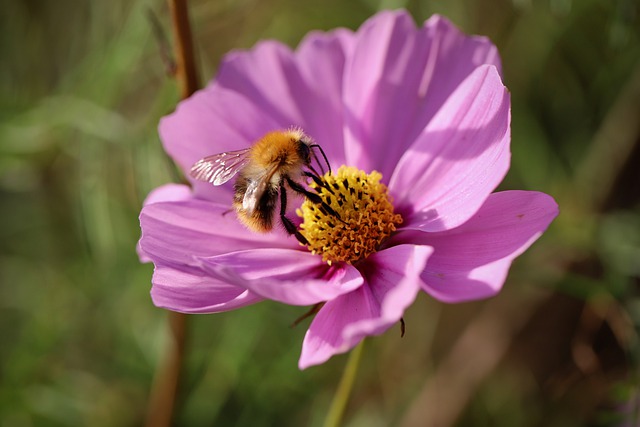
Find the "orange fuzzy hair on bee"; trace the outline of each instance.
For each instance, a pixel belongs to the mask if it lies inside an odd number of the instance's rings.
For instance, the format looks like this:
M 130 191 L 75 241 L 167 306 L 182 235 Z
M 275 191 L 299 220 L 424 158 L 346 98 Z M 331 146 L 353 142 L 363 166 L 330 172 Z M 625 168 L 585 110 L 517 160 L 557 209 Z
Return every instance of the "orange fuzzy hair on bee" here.
M 222 185 L 235 176 L 233 205 L 241 222 L 254 232 L 269 232 L 273 227 L 275 214 L 278 210 L 281 222 L 288 233 L 294 235 L 302 243 L 306 242 L 292 221 L 286 217 L 287 199 L 287 189 L 320 203 L 317 194 L 310 192 L 300 180 L 304 176 L 319 179 L 318 174 L 311 165 L 312 159 L 318 160 L 312 149 L 317 147 L 328 166 L 327 157 L 320 147 L 299 128 L 269 132 L 258 140 L 250 147 L 238 150 L 219 153 L 201 159 L 192 166 L 190 174 L 194 178 L 201 181 L 209 182 L 215 186 Z
M 251 160 L 252 166 L 268 169 L 275 164 L 279 164 L 281 174 L 288 174 L 290 167 L 299 168 L 304 164 L 304 160 L 300 156 L 297 149 L 297 144 L 304 136 L 303 132 L 294 129 L 286 131 L 277 131 L 269 132 L 256 142 L 251 149 Z
M 298 180 L 304 167 L 310 165 L 309 148 L 311 141 L 302 131 L 293 129 L 285 131 L 276 131 L 268 133 L 256 142 L 250 149 L 249 162 L 240 172 L 235 185 L 235 191 L 234 204 L 240 221 L 253 231 L 266 232 L 272 230 L 274 213 L 277 209 L 277 195 L 285 191 L 282 185 L 283 179 Z M 285 200 L 287 195 L 280 194 Z

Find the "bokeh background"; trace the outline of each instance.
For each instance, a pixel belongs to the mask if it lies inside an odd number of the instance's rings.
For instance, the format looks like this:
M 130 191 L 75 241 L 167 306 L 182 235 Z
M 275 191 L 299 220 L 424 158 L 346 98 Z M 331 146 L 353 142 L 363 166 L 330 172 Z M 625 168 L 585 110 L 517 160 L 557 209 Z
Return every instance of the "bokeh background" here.
M 194 0 L 189 3 L 202 82 L 214 75 L 222 54 L 232 49 L 250 47 L 259 39 L 276 38 L 294 47 L 308 30 L 358 26 L 378 9 L 406 7 L 420 23 L 434 13 L 445 14 L 467 33 L 489 35 L 502 53 L 505 81 L 513 96 L 513 165 L 501 189 L 532 189 L 554 195 L 562 213 L 533 248 L 515 262 L 503 293 L 488 301 L 446 306 L 422 294 L 406 314 L 407 334 L 402 340 L 397 329 L 368 341 L 345 420 L 346 426 L 639 426 L 638 327 L 640 320 L 640 6 L 639 0 L 537 0 L 329 1 L 267 0 L 216 1 Z M 135 251 L 140 204 L 151 188 L 180 178 L 161 149 L 155 126 L 161 116 L 172 111 L 180 96 L 175 81 L 168 77 L 149 15 L 151 11 L 171 42 L 169 10 L 162 0 L 5 0 L 0 19 L 0 427 L 61 426 L 135 426 L 144 424 L 155 372 L 167 343 L 167 312 L 154 307 L 148 296 L 152 266 L 139 264 Z M 346 355 L 300 373 L 296 365 L 306 325 L 288 327 L 305 309 L 266 302 L 235 312 L 187 317 L 187 353 L 176 407 L 175 426 L 320 426 L 345 364 Z

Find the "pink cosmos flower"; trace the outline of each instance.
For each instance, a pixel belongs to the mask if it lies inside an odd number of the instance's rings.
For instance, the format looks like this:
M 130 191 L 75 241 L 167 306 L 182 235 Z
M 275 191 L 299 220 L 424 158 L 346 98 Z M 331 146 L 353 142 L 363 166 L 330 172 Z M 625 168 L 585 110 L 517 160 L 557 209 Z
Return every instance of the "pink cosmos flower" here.
M 151 296 L 157 306 L 184 313 L 213 313 L 235 309 L 267 299 L 302 306 L 324 303 L 305 334 L 299 368 L 323 363 L 335 354 L 347 352 L 366 336 L 380 334 L 398 322 L 421 290 L 444 302 L 460 302 L 493 296 L 501 289 L 513 259 L 525 251 L 543 232 L 559 212 L 551 196 L 533 191 L 507 191 L 492 193 L 505 176 L 510 162 L 510 98 L 501 80 L 500 61 L 495 47 L 487 38 L 466 36 L 441 16 L 434 16 L 418 29 L 405 11 L 382 11 L 353 32 L 345 29 L 308 34 L 295 51 L 276 41 L 259 42 L 252 50 L 232 52 L 225 57 L 216 78 L 161 121 L 159 131 L 166 150 L 187 175 L 192 164 L 207 155 L 245 148 L 272 130 L 300 127 L 323 148 L 332 166 L 349 165 L 366 172 L 378 171 L 387 185 L 394 212 L 403 218 L 395 231 L 370 255 L 355 262 L 326 262 L 280 228 L 261 235 L 244 228 L 231 210 L 234 185 L 215 186 L 194 180 L 191 187 L 172 184 L 158 188 L 148 196 L 140 216 L 142 235 L 139 245 L 141 260 L 154 262 Z

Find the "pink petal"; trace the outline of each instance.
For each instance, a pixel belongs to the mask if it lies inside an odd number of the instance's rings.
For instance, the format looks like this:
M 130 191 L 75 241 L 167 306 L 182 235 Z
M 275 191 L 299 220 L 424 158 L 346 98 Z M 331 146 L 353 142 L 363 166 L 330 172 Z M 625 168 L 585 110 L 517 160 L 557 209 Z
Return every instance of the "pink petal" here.
M 362 285 L 363 279 L 359 272 L 352 266 L 346 264 L 329 267 L 320 256 L 298 250 L 276 249 L 256 249 L 225 254 L 201 259 L 204 268 L 216 278 L 249 290 L 262 297 L 292 305 L 310 305 L 330 300 L 338 296 L 352 291 Z
M 178 184 L 166 184 L 151 191 L 144 201 L 143 204 L 144 206 L 160 202 L 181 201 L 192 198 L 192 192 L 189 186 Z
M 144 206 L 140 215 L 142 234 L 139 244 L 142 251 L 150 260 L 196 266 L 200 264 L 195 260 L 194 256 L 212 256 L 233 251 L 264 247 L 299 247 L 298 242 L 283 231 L 276 229 L 269 233 L 254 233 L 248 230 L 237 220 L 236 215 L 228 206 L 199 199 L 189 199 L 172 202 L 160 202 Z
M 492 64 L 499 67 L 499 60 L 495 46 L 487 38 L 466 36 L 444 18 L 435 16 L 425 23 L 425 28 L 416 29 L 414 22 L 406 11 L 387 11 L 376 14 L 358 30 L 352 57 L 348 63 L 345 72 L 345 96 L 347 132 L 346 136 L 347 162 L 367 171 L 374 169 L 382 173 L 384 177 L 389 178 L 397 161 L 429 122 L 451 93 L 480 64 Z
M 313 320 L 305 336 L 299 364 L 300 369 L 323 363 L 335 354 L 347 352 L 368 335 L 379 335 L 399 321 L 403 315 L 404 311 L 414 300 L 421 286 L 420 274 L 433 250 L 426 246 L 400 245 L 379 252 L 368 258 L 361 270 L 367 283 L 354 291 L 327 302 Z
M 491 194 L 479 211 L 468 221 L 456 229 L 436 233 L 402 232 L 395 236 L 394 241 L 398 243 L 422 244 L 432 246 L 434 250 L 421 277 L 424 283 L 424 290 L 439 300 L 446 302 L 460 302 L 490 297 L 499 292 L 503 285 L 512 261 L 538 239 L 558 213 L 558 207 L 553 198 L 543 193 L 527 191 L 507 191 Z
M 343 69 L 352 34 L 344 29 L 326 34 L 312 33 L 303 40 L 295 54 L 283 44 L 271 41 L 261 42 L 250 51 L 234 53 L 226 57 L 217 78 L 217 83 L 240 94 L 251 100 L 264 114 L 269 116 L 282 127 L 299 126 L 322 147 L 332 163 L 339 165 L 344 162 L 342 104 L 341 100 Z
M 426 22 L 424 27 L 433 45 L 430 54 L 430 62 L 427 67 L 430 79 L 426 97 L 429 101 L 422 105 L 423 109 L 420 115 L 425 123 L 431 120 L 453 91 L 479 66 L 486 64 L 495 66 L 501 75 L 501 62 L 497 48 L 486 36 L 466 35 L 447 19 L 439 15 L 434 15 Z M 421 125 L 414 128 L 417 136 L 425 126 Z
M 182 168 L 186 176 L 194 162 L 209 155 L 248 147 L 269 131 L 299 126 L 321 145 L 332 162 L 338 165 L 344 163 L 342 105 L 341 101 L 343 68 L 348 47 L 353 35 L 344 29 L 327 34 L 314 33 L 305 38 L 295 54 L 283 44 L 271 41 L 258 43 L 252 50 L 233 52 L 225 56 L 215 81 L 180 104 L 176 111 L 162 120 L 159 129 L 166 150 Z M 216 187 L 192 180 L 196 195 L 218 201 L 230 200 L 231 185 Z
M 346 162 L 345 158 L 343 134 L 344 124 L 344 105 L 342 100 L 344 67 L 353 44 L 354 37 L 352 32 L 339 29 L 327 34 L 318 32 L 311 33 L 302 40 L 295 53 L 300 72 L 305 81 L 309 82 L 309 91 L 315 87 L 316 92 L 313 96 L 314 103 L 304 103 L 304 124 L 300 125 L 323 149 L 329 158 L 332 165 L 335 169 Z
M 148 195 L 143 204 L 144 205 L 167 201 L 179 201 L 188 199 L 192 197 L 191 190 L 188 186 L 176 184 L 168 184 L 163 186 L 162 186 L 155 189 Z M 152 262 L 151 258 L 141 249 L 140 242 L 136 246 L 136 251 L 141 262 L 145 263 Z
M 477 68 L 448 99 L 415 143 L 410 147 L 399 161 L 389 184 L 389 188 L 394 197 L 396 206 L 405 213 L 404 229 L 418 229 L 424 231 L 439 231 L 453 228 L 463 223 L 477 211 L 489 195 L 503 179 L 509 167 L 510 157 L 510 110 L 509 93 L 502 83 L 495 67 L 486 65 Z
M 226 185 L 215 187 L 208 183 L 192 180 L 189 175 L 190 168 L 198 160 L 204 157 L 226 151 L 237 150 L 249 147 L 256 140 L 269 131 L 291 125 L 278 122 L 241 94 L 221 87 L 216 84 L 211 84 L 179 104 L 175 112 L 165 117 L 160 121 L 159 132 L 166 151 L 178 164 L 194 187 L 194 191 L 198 196 L 226 203 L 231 204 L 233 187 L 230 183 Z
M 155 268 L 152 280 L 153 286 L 151 292 L 152 300 L 156 306 L 174 311 L 186 313 L 213 313 L 226 311 L 238 308 L 261 301 L 263 299 L 249 291 L 218 281 L 214 279 L 201 270 L 184 266 L 177 268 L 159 264 Z

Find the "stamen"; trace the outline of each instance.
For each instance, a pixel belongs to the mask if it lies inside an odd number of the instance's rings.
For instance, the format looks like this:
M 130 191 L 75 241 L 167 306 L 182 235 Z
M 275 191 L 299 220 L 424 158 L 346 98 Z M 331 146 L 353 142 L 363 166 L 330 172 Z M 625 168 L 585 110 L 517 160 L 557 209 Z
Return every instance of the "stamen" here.
M 375 171 L 369 174 L 352 167 L 342 166 L 335 174 L 327 173 L 318 180 L 314 179 L 310 185 L 320 197 L 322 204 L 306 200 L 297 212 L 303 219 L 300 232 L 308 241 L 307 246 L 312 253 L 321 255 L 326 263 L 338 262 L 353 263 L 365 258 L 377 251 L 381 244 L 395 231 L 397 226 L 402 223 L 402 216 L 395 214 L 385 185 L 379 182 L 383 175 Z

